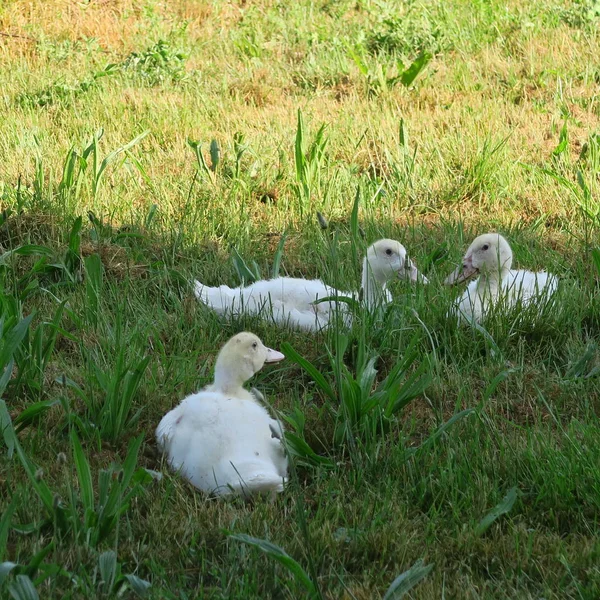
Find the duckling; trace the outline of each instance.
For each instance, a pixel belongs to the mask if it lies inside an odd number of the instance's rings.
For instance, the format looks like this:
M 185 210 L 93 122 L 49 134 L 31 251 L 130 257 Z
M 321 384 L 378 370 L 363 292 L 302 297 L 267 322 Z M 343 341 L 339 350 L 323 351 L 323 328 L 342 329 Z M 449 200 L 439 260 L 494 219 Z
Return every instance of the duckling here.
M 450 312 L 460 320 L 481 322 L 494 304 L 501 302 L 508 308 L 519 303 L 523 306 L 550 296 L 557 290 L 558 279 L 555 275 L 545 272 L 533 272 L 525 270 L 511 270 L 513 254 L 509 244 L 503 236 L 497 233 L 487 233 L 476 238 L 469 247 L 460 266 L 446 279 L 445 284 L 452 285 L 468 280 L 479 273 L 478 278 L 470 284 Z
M 282 442 L 283 430 L 281 423 L 271 417 L 260 401 L 262 394 L 256 390 L 248 391 L 242 386 L 266 364 L 281 361 L 285 355 L 265 346 L 257 336 L 248 332 L 242 332 L 231 338 L 223 347 L 217 357 L 213 382 L 201 391 L 185 398 L 179 405 L 164 416 L 155 431 L 159 448 L 166 454 L 170 466 L 199 489 L 218 496 L 237 494 L 246 497 L 258 493 L 281 492 L 287 479 L 288 462 Z
M 319 299 L 330 297 L 356 297 L 357 294 L 343 292 L 329 286 L 320 280 L 308 280 L 300 278 L 280 277 L 273 279 L 259 281 L 245 287 L 231 288 L 225 285 L 211 288 L 195 280 L 195 294 L 198 299 L 220 315 L 227 314 L 238 315 L 242 313 L 254 315 L 260 315 L 273 320 L 277 325 L 288 325 L 295 328 L 311 331 L 316 331 L 325 328 L 335 321 L 335 314 L 339 311 L 345 324 L 349 326 L 352 321 L 345 304 L 334 301 L 315 303 Z M 369 308 L 391 302 L 392 297 L 386 286 L 388 281 L 396 277 L 416 282 L 428 283 L 427 278 L 420 274 L 413 262 L 408 258 L 405 248 L 397 241 L 383 238 L 370 246 L 363 261 L 361 288 L 365 305 Z

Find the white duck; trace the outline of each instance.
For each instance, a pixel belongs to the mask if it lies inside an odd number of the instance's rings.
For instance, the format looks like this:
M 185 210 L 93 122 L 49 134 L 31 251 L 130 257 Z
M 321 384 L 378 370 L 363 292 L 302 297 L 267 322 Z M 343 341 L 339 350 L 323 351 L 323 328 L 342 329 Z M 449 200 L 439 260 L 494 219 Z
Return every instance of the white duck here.
M 259 394 L 254 395 L 242 386 L 267 363 L 279 362 L 285 355 L 264 346 L 258 336 L 243 331 L 230 339 L 221 350 L 217 358 L 213 383 L 202 390 L 185 398 L 179 405 L 164 416 L 157 427 L 156 436 L 159 447 L 166 454 L 171 467 L 179 472 L 197 488 L 219 496 L 231 494 L 250 495 L 254 493 L 282 491 L 287 475 L 287 460 L 281 440 L 283 429 L 279 422 L 273 419 L 258 401 Z
M 469 247 L 460 266 L 446 280 L 445 284 L 455 284 L 465 281 L 479 273 L 478 279 L 470 283 L 466 290 L 451 311 L 460 320 L 481 322 L 494 304 L 502 301 L 502 306 L 509 308 L 520 303 L 523 307 L 535 300 L 547 299 L 557 290 L 558 277 L 546 272 L 534 272 L 523 270 L 511 270 L 513 255 L 507 240 L 499 233 L 489 233 L 477 237 Z
M 288 324 L 301 329 L 315 331 L 328 326 L 332 322 L 337 310 L 343 316 L 345 323 L 350 324 L 346 305 L 342 303 L 328 302 L 315 303 L 316 300 L 332 296 L 353 297 L 353 294 L 339 291 L 327 285 L 320 280 L 307 280 L 300 278 L 279 277 L 274 279 L 259 281 L 245 287 L 231 288 L 225 285 L 210 288 L 195 280 L 195 294 L 197 298 L 221 315 L 228 313 L 236 315 L 243 313 L 255 315 L 264 314 L 278 324 L 284 325 Z M 363 261 L 362 278 L 362 286 L 364 302 L 368 308 L 372 308 L 378 304 L 391 302 L 392 297 L 385 284 L 393 277 L 429 283 L 408 257 L 405 248 L 397 241 L 383 238 L 370 246 Z

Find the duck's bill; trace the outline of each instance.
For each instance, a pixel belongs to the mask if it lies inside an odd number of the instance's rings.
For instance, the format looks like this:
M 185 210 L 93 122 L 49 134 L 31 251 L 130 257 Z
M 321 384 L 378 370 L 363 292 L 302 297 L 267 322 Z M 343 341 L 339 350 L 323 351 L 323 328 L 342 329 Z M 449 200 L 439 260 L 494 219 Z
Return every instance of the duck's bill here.
M 445 281 L 445 285 L 452 285 L 460 283 L 466 281 L 477 274 L 478 270 L 472 266 L 467 264 L 459 266 L 451 275 L 449 275 Z
M 270 348 L 267 348 L 267 357 L 265 361 L 267 363 L 273 363 L 278 362 L 284 359 L 285 355 L 277 351 Z
M 402 271 L 397 272 L 400 279 L 407 279 L 413 283 L 419 282 L 424 284 L 428 284 L 429 282 L 428 278 L 424 274 L 420 273 L 414 264 L 409 265 L 411 266 Z

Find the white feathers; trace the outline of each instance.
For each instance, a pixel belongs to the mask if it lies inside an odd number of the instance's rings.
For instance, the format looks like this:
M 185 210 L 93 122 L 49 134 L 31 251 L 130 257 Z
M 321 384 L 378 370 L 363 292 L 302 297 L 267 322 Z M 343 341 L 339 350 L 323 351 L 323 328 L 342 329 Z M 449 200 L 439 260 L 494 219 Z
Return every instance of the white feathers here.
M 351 296 L 325 285 L 321 280 L 305 280 L 298 278 L 279 277 L 274 279 L 259 281 L 243 288 L 233 288 L 223 285 L 216 287 L 209 287 L 195 281 L 195 296 L 219 315 L 229 315 L 238 316 L 242 314 L 259 315 L 279 325 L 288 325 L 307 330 L 318 330 L 328 325 L 337 307 L 344 320 L 346 318 L 345 307 L 342 303 L 330 302 L 314 303 L 317 300 L 333 296 Z
M 159 424 L 156 433 L 159 444 L 168 457 L 172 468 L 199 489 L 218 495 L 236 493 L 244 495 L 266 491 L 282 491 L 287 475 L 287 460 L 280 440 L 272 437 L 272 428 L 279 430 L 279 423 L 271 418 L 266 409 L 250 399 L 235 398 L 218 392 L 202 391 L 187 398 L 177 407 L 166 415 Z
M 342 322 L 349 326 L 350 320 L 346 305 L 342 302 L 331 301 L 314 303 L 318 300 L 329 297 L 355 297 L 353 293 L 343 292 L 331 287 L 319 280 L 307 280 L 299 278 L 280 277 L 275 279 L 259 281 L 245 287 L 233 288 L 223 285 L 216 287 L 208 287 L 195 280 L 195 294 L 199 300 L 221 315 L 229 314 L 234 315 L 247 314 L 258 315 L 279 325 L 288 325 L 301 329 L 315 331 L 325 327 L 335 321 L 336 311 L 341 315 Z M 378 241 L 369 248 L 363 262 L 362 287 L 365 303 L 368 307 L 391 301 L 391 295 L 386 288 L 387 282 L 394 277 L 427 283 L 427 279 L 421 275 L 406 254 L 405 249 L 398 241 L 384 239 Z
M 533 272 L 525 270 L 511 270 L 512 252 L 508 243 L 500 234 L 492 233 L 477 237 L 467 251 L 463 259 L 463 264 L 447 278 L 446 283 L 452 284 L 461 282 L 479 273 L 478 279 L 470 283 L 465 291 L 450 311 L 461 321 L 480 323 L 494 306 L 500 306 L 504 309 L 509 309 L 517 305 L 526 306 L 532 303 L 543 303 L 557 290 L 558 278 L 546 272 Z
M 264 346 L 257 336 L 249 333 L 242 333 L 233 337 L 221 350 L 215 368 L 215 382 L 204 390 L 189 396 L 163 417 L 156 430 L 157 445 L 166 455 L 170 466 L 199 489 L 219 496 L 238 494 L 246 496 L 257 493 L 282 491 L 287 477 L 287 460 L 281 440 L 283 433 L 282 427 L 258 401 L 259 394 L 249 392 L 242 387 L 243 383 L 262 367 L 265 362 L 274 362 L 283 359 L 283 355 Z M 273 437 L 273 432 L 277 432 L 279 437 Z

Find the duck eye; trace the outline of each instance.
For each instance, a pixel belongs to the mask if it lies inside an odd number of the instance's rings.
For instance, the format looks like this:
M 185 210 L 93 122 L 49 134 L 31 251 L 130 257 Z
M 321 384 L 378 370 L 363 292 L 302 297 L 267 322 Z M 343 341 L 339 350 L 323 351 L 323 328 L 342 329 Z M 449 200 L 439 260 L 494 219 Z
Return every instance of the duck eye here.
M 483 251 L 487 251 L 489 249 L 489 245 L 487 244 L 485 244 L 482 248 Z
M 391 256 L 393 252 L 391 252 L 393 251 L 389 248 L 385 250 L 385 254 L 389 256 Z

